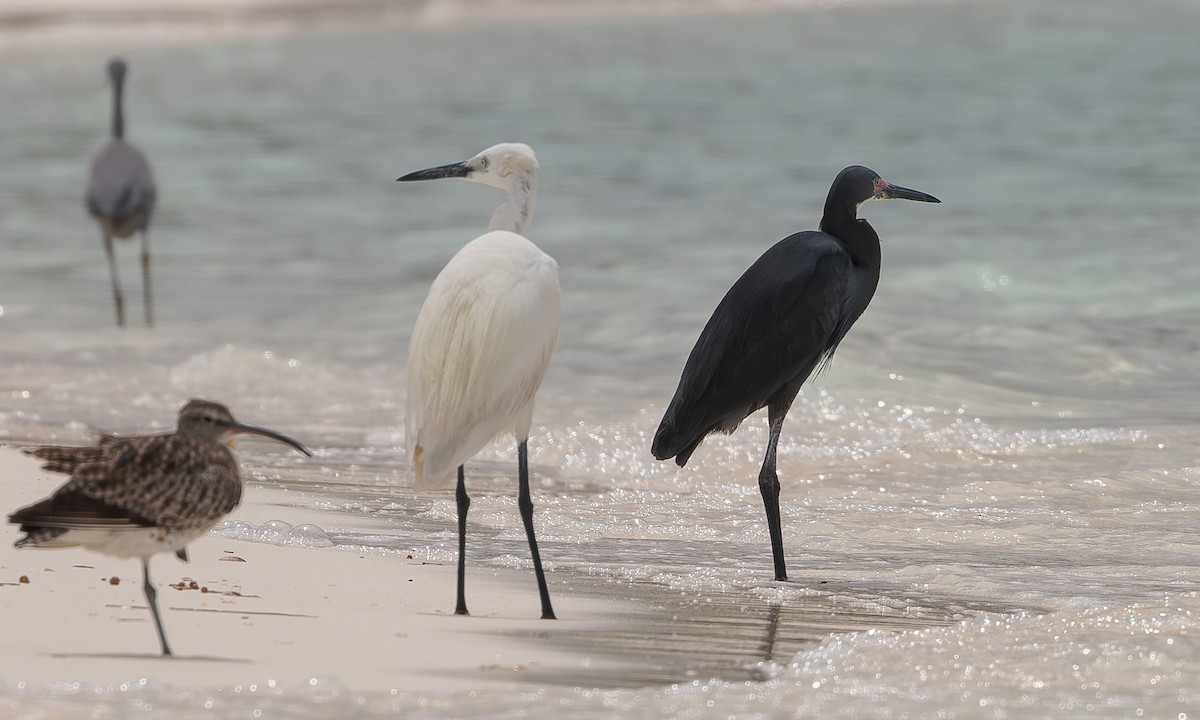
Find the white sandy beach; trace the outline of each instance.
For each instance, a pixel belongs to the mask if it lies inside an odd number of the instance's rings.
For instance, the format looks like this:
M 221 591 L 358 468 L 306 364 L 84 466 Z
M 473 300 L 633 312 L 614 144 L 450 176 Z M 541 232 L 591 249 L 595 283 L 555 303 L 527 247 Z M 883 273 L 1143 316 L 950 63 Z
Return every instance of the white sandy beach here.
M 542 628 L 532 574 L 468 567 L 468 603 L 477 614 L 468 618 L 453 616 L 454 567 L 408 559 L 404 555 L 286 547 L 207 536 L 189 546 L 190 564 L 160 554 L 150 563 L 168 638 L 177 657 L 162 659 L 142 590 L 139 564 L 79 550 L 15 550 L 16 528 L 12 526 L 0 546 L 0 612 L 7 620 L 0 647 L 0 678 L 10 686 L 40 687 L 68 681 L 102 686 L 149 680 L 198 689 L 273 683 L 294 688 L 314 679 L 332 678 L 359 691 L 448 691 L 521 684 L 529 669 L 577 669 L 591 665 L 593 658 L 522 639 Z M 62 482 L 15 449 L 0 448 L 1 503 L 8 511 L 38 499 Z M 570 596 L 552 584 L 557 612 L 556 631 L 598 628 L 620 616 L 621 604 Z M 285 500 L 286 491 L 251 488 L 231 518 L 255 524 L 281 519 L 295 524 L 327 521 L 316 511 L 291 510 L 271 500 Z

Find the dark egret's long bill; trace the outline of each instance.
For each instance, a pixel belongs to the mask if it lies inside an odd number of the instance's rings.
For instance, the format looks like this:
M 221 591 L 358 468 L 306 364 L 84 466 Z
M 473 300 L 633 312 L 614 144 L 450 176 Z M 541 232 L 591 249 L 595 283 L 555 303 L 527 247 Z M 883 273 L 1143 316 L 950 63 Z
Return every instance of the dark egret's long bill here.
M 412 172 L 396 179 L 399 181 L 416 181 L 446 178 L 462 178 L 470 174 L 473 169 L 465 161 Z
M 907 188 L 889 183 L 880 179 L 879 181 L 883 186 L 876 192 L 875 199 L 901 199 L 924 202 L 937 203 L 942 202 L 937 198 L 924 192 Z
M 266 428 L 235 422 L 224 426 L 222 435 L 226 437 L 241 434 L 249 434 L 269 438 L 281 443 L 289 445 L 307 456 L 311 457 L 313 453 L 297 441 L 285 435 Z

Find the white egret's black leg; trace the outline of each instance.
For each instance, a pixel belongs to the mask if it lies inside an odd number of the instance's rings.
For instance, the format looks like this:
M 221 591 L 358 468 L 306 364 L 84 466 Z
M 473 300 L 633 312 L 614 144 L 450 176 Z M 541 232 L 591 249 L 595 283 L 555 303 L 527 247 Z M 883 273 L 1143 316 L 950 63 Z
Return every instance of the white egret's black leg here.
M 787 403 L 771 403 L 768 408 L 769 425 L 770 431 L 767 450 L 759 477 L 759 486 L 764 502 L 771 542 L 775 571 L 775 580 L 780 581 L 787 581 L 783 546 L 779 504 L 780 486 L 776 471 L 776 451 L 784 418 L 791 403 L 790 398 Z
M 160 641 L 162 649 L 163 656 L 172 656 L 172 653 L 167 642 L 160 615 L 156 602 L 157 593 L 155 588 L 150 579 L 148 565 L 148 557 L 142 558 L 143 580 L 144 593 L 153 618 Z
M 545 577 L 535 536 L 533 521 L 533 505 L 530 492 L 528 470 L 527 447 L 527 441 L 523 440 L 518 445 L 519 479 L 519 508 L 526 532 L 528 538 L 542 605 L 542 619 L 556 619 L 552 608 Z
M 106 232 L 104 234 L 104 244 L 110 271 L 117 319 L 117 324 L 120 328 L 124 326 L 124 316 L 123 299 L 120 287 L 117 265 L 114 252 L 112 236 Z
M 145 321 L 146 327 L 153 327 L 154 322 L 153 318 L 150 259 L 148 231 L 144 230 L 142 233 L 142 247 L 141 262 L 143 277 L 144 301 Z
M 458 516 L 459 548 L 457 583 L 457 598 L 455 615 L 469 615 L 465 600 L 465 565 L 466 531 L 467 514 L 470 506 L 470 500 L 465 487 L 465 478 L 464 467 L 460 465 L 457 472 L 457 478 L 456 497 Z

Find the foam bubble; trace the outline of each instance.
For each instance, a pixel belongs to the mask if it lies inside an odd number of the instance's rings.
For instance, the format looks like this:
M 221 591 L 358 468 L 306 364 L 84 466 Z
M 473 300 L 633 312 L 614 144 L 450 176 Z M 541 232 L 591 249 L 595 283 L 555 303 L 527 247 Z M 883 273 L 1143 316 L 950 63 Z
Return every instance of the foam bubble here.
M 226 538 L 284 546 L 321 548 L 330 547 L 334 544 L 324 529 L 312 524 L 303 524 L 296 526 L 281 520 L 270 520 L 259 526 L 243 521 L 224 521 L 212 529 L 213 533 Z

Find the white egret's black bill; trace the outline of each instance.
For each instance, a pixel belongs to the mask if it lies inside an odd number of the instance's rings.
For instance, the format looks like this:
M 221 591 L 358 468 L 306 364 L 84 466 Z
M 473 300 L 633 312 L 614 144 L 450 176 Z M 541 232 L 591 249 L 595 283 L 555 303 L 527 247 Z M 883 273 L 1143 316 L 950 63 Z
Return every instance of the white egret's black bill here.
M 428 180 L 446 178 L 459 178 L 467 176 L 472 170 L 465 161 L 421 170 L 410 173 L 398 178 L 397 181 L 411 181 Z

